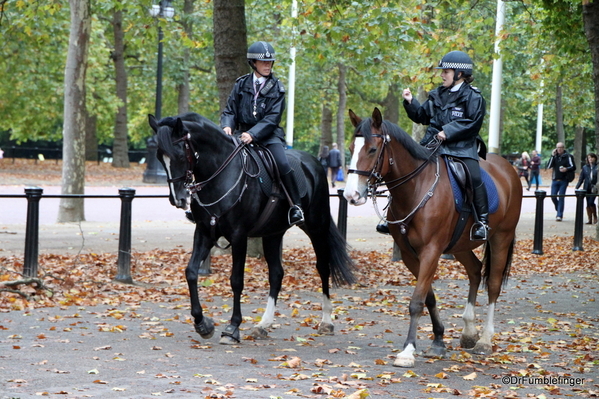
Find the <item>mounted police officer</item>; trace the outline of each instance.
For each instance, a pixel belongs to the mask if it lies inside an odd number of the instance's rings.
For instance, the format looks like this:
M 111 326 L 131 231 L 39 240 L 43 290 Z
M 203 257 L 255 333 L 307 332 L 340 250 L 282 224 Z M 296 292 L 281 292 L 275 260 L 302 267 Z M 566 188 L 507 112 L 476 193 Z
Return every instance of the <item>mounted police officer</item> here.
M 296 181 L 285 152 L 285 137 L 283 129 L 279 126 L 285 106 L 285 88 L 272 72 L 272 68 L 275 61 L 275 50 L 270 44 L 264 41 L 258 41 L 249 47 L 247 53 L 247 61 L 253 72 L 239 77 L 236 81 L 220 119 L 220 124 L 226 134 L 238 134 L 241 141 L 246 144 L 255 142 L 267 147 L 272 154 L 278 167 L 282 181 L 293 203 L 289 211 L 289 225 L 303 223 L 304 219 L 299 192 Z
M 435 69 L 440 69 L 443 82 L 441 86 L 429 92 L 428 98 L 421 106 L 408 89 L 403 90 L 404 107 L 409 117 L 413 122 L 428 125 L 426 133 L 420 144 L 426 145 L 436 138 L 441 142 L 438 153 L 452 156 L 460 159 L 466 164 L 471 176 L 474 192 L 474 207 L 478 216 L 479 222 L 473 226 L 471 237 L 474 240 L 487 240 L 489 214 L 486 189 L 482 181 L 479 160 L 479 152 L 484 159 L 486 155 L 486 147 L 479 134 L 486 111 L 484 99 L 478 89 L 470 84 L 474 79 L 472 75 L 473 69 L 473 62 L 467 54 L 461 51 L 451 51 L 444 56 Z

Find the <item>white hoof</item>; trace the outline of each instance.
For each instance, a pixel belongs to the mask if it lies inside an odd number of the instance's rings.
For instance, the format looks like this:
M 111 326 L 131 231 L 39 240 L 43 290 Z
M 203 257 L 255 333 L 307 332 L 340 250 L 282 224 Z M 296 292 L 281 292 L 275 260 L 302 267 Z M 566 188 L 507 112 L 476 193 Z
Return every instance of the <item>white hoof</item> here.
M 398 356 L 395 361 L 393 365 L 397 367 L 408 368 L 414 367 L 415 363 L 415 358 L 413 357 L 402 357 Z

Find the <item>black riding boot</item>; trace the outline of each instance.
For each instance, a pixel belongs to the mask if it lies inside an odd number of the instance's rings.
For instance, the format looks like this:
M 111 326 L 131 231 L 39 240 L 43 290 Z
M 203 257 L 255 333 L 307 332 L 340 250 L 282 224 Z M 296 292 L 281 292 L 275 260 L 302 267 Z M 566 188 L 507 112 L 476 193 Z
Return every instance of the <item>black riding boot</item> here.
M 387 221 L 381 221 L 376 227 L 376 231 L 379 233 L 389 235 L 390 233 Z
M 474 189 L 474 200 L 473 200 L 475 209 L 478 216 L 479 222 L 473 225 L 471 231 L 471 240 L 487 240 L 488 236 L 488 219 L 489 217 L 487 193 L 483 183 Z
M 281 176 L 281 179 L 294 205 L 290 209 L 288 215 L 289 226 L 304 223 L 304 216 L 303 211 L 301 207 L 301 200 L 299 192 L 293 171 L 292 170 L 286 174 Z
M 191 211 L 187 210 L 189 211 L 185 211 L 185 217 L 191 222 L 195 224 L 196 223 L 193 215 Z

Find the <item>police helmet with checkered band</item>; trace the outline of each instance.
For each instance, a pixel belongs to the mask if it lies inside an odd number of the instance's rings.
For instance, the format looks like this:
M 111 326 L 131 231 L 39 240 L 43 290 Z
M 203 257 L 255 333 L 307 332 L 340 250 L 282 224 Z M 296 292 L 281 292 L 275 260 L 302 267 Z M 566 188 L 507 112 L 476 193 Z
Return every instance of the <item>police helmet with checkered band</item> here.
M 275 61 L 275 51 L 273 47 L 267 42 L 263 41 L 259 41 L 252 44 L 248 49 L 247 54 L 247 59 L 251 66 L 254 61 L 258 60 L 265 61 Z
M 474 65 L 470 57 L 464 52 L 455 50 L 448 53 L 442 58 L 438 65 L 435 69 L 453 69 L 455 72 L 455 77 L 454 79 L 458 77 L 458 72 L 462 72 L 463 77 L 470 76 L 472 75 Z

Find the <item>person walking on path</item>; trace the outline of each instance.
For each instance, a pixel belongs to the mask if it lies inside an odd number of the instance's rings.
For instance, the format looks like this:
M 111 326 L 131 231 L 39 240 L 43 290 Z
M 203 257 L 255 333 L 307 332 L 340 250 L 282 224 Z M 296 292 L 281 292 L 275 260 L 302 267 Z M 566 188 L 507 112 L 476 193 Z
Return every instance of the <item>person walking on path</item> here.
M 524 177 L 526 181 L 527 186 L 526 189 L 528 191 L 530 190 L 531 184 L 529 178 L 530 158 L 529 154 L 525 151 L 526 152 L 522 152 L 521 157 L 517 163 L 518 173 L 520 177 Z
M 326 175 L 328 172 L 328 159 L 330 151 L 329 152 L 329 147 L 325 145 L 321 150 L 318 157 L 319 162 L 320 162 L 324 169 Z
M 336 178 L 338 173 L 341 166 L 341 159 L 340 152 L 337 147 L 337 143 L 333 143 L 329 154 L 328 161 L 328 166 L 331 172 L 332 187 L 335 187 Z
M 545 169 L 553 169 L 552 175 L 551 194 L 551 198 L 556 210 L 556 221 L 562 221 L 565 204 L 565 195 L 569 182 L 573 181 L 576 168 L 573 156 L 566 151 L 564 143 L 558 142 L 555 149 L 552 151 L 552 155 L 547 164 Z
M 598 194 L 597 179 L 597 174 L 598 170 L 597 163 L 598 159 L 596 153 L 589 153 L 586 158 L 586 162 L 581 171 L 576 187 L 577 190 L 582 185 L 584 190 L 586 191 L 586 199 L 587 205 L 586 210 L 588 218 L 588 222 L 586 224 L 597 224 L 597 207 L 595 203 L 597 192 Z
M 540 189 L 539 188 L 540 180 L 540 171 L 541 159 L 536 150 L 532 150 L 532 156 L 530 162 L 530 177 L 529 190 L 534 181 L 536 185 L 536 190 Z

